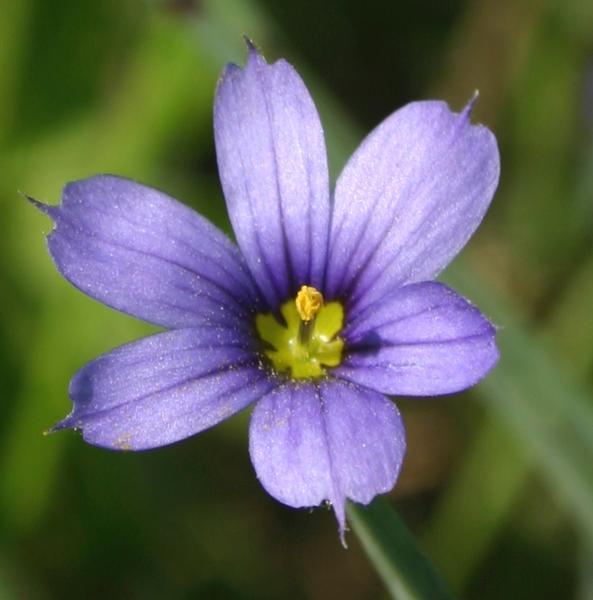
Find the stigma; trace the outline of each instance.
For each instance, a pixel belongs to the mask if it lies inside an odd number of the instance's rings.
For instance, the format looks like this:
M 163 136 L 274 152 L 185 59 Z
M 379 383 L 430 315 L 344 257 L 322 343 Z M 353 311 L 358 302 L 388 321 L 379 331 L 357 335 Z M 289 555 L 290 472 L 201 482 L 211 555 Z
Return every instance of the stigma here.
M 301 321 L 308 323 L 314 320 L 324 303 L 323 296 L 315 287 L 303 285 L 297 294 L 295 301 L 296 309 Z

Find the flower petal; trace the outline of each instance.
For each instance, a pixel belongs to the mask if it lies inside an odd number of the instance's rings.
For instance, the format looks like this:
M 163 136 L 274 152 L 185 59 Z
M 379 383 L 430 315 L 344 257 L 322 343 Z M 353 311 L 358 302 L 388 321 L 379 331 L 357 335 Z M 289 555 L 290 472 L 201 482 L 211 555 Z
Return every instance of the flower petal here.
M 140 450 L 166 445 L 195 434 L 222 421 L 269 391 L 274 384 L 265 371 L 260 369 L 251 342 L 244 333 L 218 327 L 203 327 L 199 329 L 182 329 L 154 335 L 124 346 L 102 356 L 83 367 L 72 379 L 69 390 L 74 406 L 73 412 L 53 429 L 82 428 L 84 439 L 91 444 L 119 450 Z
M 440 283 L 430 282 L 405 286 L 369 307 L 349 324 L 343 333 L 348 349 L 348 354 L 342 365 L 334 370 L 333 374 L 386 394 L 426 396 L 453 393 L 474 385 L 496 364 L 499 355 L 495 342 L 495 328 L 477 309 L 450 289 Z
M 203 322 L 222 323 L 229 318 L 251 322 L 246 316 L 258 307 L 258 295 L 250 275 L 241 258 L 239 251 L 222 232 L 192 210 L 162 193 L 132 181 L 112 176 L 97 176 L 65 185 L 61 206 L 49 206 L 34 201 L 37 206 L 54 220 L 55 227 L 48 237 L 49 250 L 61 274 L 82 291 L 114 308 L 159 325 L 171 328 L 198 326 Z
M 398 287 L 408 283 L 431 280 L 446 266 L 465 244 L 482 220 L 496 188 L 499 175 L 499 156 L 495 137 L 486 127 L 470 123 L 471 102 L 461 114 L 452 113 L 444 102 L 429 101 L 411 103 L 391 115 L 368 136 L 347 164 L 337 183 L 329 253 L 327 286 L 328 296 L 348 298 L 350 315 Z
M 321 287 L 324 275 L 329 229 L 329 190 L 327 160 L 323 132 L 315 106 L 303 82 L 291 65 L 282 60 L 270 65 L 251 47 L 245 69 L 229 64 L 221 78 L 217 89 L 214 111 L 214 129 L 219 171 L 231 221 L 239 244 L 251 271 L 270 307 L 274 310 L 303 284 Z
M 389 491 L 395 484 L 405 452 L 405 431 L 399 414 L 394 404 L 380 394 L 337 380 L 325 380 L 317 384 L 309 383 L 297 385 L 289 384 L 274 390 L 258 402 L 252 416 L 250 431 L 250 454 L 259 479 L 266 490 L 279 501 L 294 507 L 317 506 L 326 499 L 333 505 L 343 539 L 345 524 L 345 502 L 347 498 L 366 504 L 377 494 Z

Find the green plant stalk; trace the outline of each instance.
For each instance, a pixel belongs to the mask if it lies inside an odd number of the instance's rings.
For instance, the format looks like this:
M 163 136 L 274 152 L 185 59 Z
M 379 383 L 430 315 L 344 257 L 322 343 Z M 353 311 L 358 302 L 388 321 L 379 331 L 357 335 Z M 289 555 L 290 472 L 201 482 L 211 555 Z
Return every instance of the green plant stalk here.
M 349 504 L 347 509 L 348 521 L 361 543 L 367 555 L 379 574 L 391 596 L 400 600 L 444 600 L 454 597 L 424 554 L 420 551 L 412 535 L 398 515 L 384 498 L 378 497 L 368 506 Z

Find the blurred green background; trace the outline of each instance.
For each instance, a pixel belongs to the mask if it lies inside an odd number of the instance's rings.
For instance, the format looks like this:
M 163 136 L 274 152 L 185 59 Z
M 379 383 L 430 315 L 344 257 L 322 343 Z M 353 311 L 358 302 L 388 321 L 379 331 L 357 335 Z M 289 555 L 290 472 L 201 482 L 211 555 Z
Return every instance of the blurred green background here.
M 187 203 L 229 230 L 216 173 L 211 118 L 215 82 L 226 61 L 244 62 L 243 32 L 251 36 L 271 61 L 284 56 L 299 69 L 314 96 L 325 124 L 333 178 L 366 132 L 397 107 L 413 99 L 439 97 L 459 110 L 477 87 L 481 94 L 474 116 L 496 132 L 503 160 L 500 189 L 481 228 L 444 278 L 481 307 L 498 325 L 502 360 L 493 374 L 471 392 L 436 400 L 398 400 L 406 420 L 410 447 L 401 481 L 389 497 L 452 588 L 463 598 L 593 598 L 593 3 L 576 0 L 325 1 L 251 0 L 88 1 L 4 0 L 0 22 L 0 310 L 0 598 L 382 598 L 387 594 L 352 532 L 347 552 L 340 547 L 334 516 L 325 509 L 294 511 L 275 502 L 259 487 L 249 461 L 246 438 L 248 413 L 173 447 L 140 454 L 119 454 L 89 447 L 72 431 L 45 437 L 41 433 L 71 410 L 66 391 L 70 376 L 90 358 L 149 332 L 149 327 L 86 298 L 58 276 L 44 247 L 50 222 L 31 208 L 17 192 L 56 203 L 63 183 L 101 172 L 128 176 L 161 189 Z

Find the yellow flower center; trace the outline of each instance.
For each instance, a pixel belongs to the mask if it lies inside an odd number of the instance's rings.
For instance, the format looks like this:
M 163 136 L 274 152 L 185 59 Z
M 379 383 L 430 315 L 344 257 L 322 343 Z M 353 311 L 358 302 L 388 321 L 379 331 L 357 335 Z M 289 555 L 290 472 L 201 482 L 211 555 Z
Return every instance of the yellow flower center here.
M 256 315 L 256 328 L 261 339 L 266 343 L 265 354 L 271 362 L 274 369 L 279 373 L 289 373 L 293 379 L 306 379 L 322 377 L 326 372 L 326 367 L 334 367 L 340 365 L 344 343 L 338 335 L 343 325 L 343 306 L 338 302 L 324 303 L 322 294 L 311 286 L 302 286 L 295 299 L 282 304 L 280 311 L 285 321 L 285 325 L 281 325 L 271 313 Z

